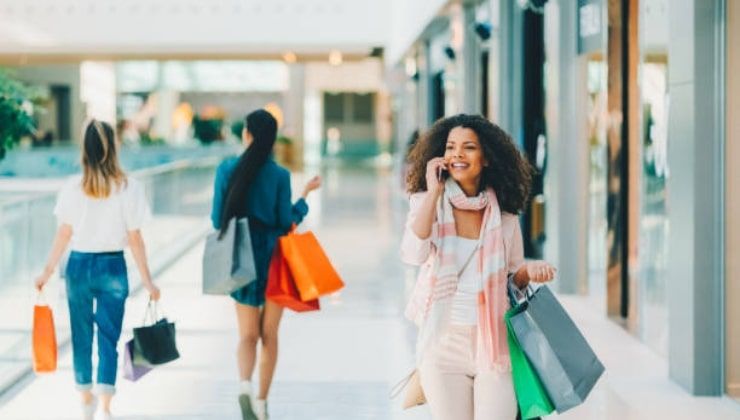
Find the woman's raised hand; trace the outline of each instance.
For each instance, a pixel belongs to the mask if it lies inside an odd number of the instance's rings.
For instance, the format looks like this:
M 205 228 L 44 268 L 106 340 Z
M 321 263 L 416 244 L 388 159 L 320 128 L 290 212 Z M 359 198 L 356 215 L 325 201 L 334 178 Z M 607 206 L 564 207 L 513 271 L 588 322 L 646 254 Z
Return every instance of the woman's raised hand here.
M 306 198 L 309 193 L 319 188 L 320 188 L 322 181 L 321 177 L 317 175 L 312 178 L 306 183 L 303 194 L 303 198 Z
M 444 179 L 440 178 L 441 171 L 446 170 L 447 166 L 444 158 L 442 157 L 432 158 L 427 164 L 426 171 L 426 179 L 427 191 L 437 194 L 440 194 L 444 189 Z

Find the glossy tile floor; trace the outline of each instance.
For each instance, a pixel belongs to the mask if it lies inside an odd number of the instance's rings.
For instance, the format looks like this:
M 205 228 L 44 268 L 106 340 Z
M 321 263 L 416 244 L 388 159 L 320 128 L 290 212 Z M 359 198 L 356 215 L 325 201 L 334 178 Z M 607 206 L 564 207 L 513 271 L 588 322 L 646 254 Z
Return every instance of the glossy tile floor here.
M 323 191 L 310 199 L 311 213 L 304 226 L 315 232 L 348 285 L 340 294 L 323 299 L 320 313 L 300 314 L 286 313 L 281 330 L 281 355 L 269 404 L 272 419 L 381 419 L 429 419 L 426 407 L 403 412 L 398 401 L 388 400 L 389 388 L 411 368 L 414 329 L 400 316 L 412 276 L 398 260 L 399 227 L 403 222 L 405 205 L 396 188 L 399 182 L 392 174 L 358 169 L 327 170 Z M 121 379 L 113 410 L 119 419 L 239 419 L 234 349 L 236 344 L 234 309 L 229 298 L 202 296 L 198 290 L 202 242 L 158 278 L 164 292 L 163 311 L 177 322 L 181 359 L 154 371 L 135 384 Z M 607 373 L 584 405 L 556 418 L 571 419 L 740 419 L 740 405 L 725 398 L 693 398 L 667 379 L 666 362 L 599 313 L 582 297 L 562 296 L 562 300 L 607 366 Z M 70 351 L 64 351 L 59 372 L 24 382 L 0 402 L 0 419 L 80 419 L 73 383 Z M 130 338 L 132 328 L 140 324 L 147 299 L 142 294 L 129 299 L 123 340 Z

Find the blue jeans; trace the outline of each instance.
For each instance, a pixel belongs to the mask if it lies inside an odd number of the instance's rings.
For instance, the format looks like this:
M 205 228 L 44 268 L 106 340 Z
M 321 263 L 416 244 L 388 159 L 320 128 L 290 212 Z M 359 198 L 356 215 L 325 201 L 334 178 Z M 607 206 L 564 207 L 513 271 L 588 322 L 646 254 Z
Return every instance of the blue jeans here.
M 125 301 L 129 292 L 126 264 L 122 252 L 88 253 L 72 251 L 67 265 L 66 282 L 72 338 L 74 372 L 77 386 L 79 390 L 90 390 L 92 386 L 92 366 L 93 324 L 97 325 L 98 364 L 97 377 L 98 390 L 103 393 L 114 395 L 118 363 L 117 345 L 120 337 L 124 312 Z

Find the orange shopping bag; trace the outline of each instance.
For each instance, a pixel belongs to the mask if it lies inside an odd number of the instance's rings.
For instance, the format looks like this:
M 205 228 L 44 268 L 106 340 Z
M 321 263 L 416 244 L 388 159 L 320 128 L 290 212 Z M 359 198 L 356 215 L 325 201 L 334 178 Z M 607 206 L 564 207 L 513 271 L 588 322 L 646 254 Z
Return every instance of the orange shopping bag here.
M 305 302 L 336 291 L 342 288 L 344 284 L 312 232 L 295 233 L 295 225 L 291 231 L 279 239 L 279 246 L 294 278 L 296 286 L 300 294 L 301 299 Z
M 52 311 L 48 304 L 41 304 L 37 303 L 34 307 L 34 313 L 32 339 L 33 355 L 33 370 L 38 373 L 49 372 L 55 372 L 57 365 L 57 345 Z
M 301 300 L 289 268 L 280 251 L 280 247 L 276 245 L 270 264 L 268 274 L 268 279 L 266 289 L 266 298 L 276 303 L 281 306 L 291 309 L 297 312 L 303 312 L 316 310 L 320 309 L 319 300 L 315 299 L 305 302 Z

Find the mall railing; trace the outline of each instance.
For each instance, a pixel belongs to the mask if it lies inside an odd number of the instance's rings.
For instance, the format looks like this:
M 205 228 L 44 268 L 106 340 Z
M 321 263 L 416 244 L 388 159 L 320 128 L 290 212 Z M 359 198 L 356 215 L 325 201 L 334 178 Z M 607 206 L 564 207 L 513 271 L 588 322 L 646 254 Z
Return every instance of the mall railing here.
M 44 193 L 22 194 L 14 193 L 4 200 L 0 194 L 0 396 L 21 378 L 31 374 L 31 355 L 30 334 L 32 322 L 32 307 L 36 298 L 32 285 L 33 279 L 43 268 L 57 227 L 53 213 L 57 193 Z M 130 175 L 144 183 L 154 218 L 143 230 L 153 275 L 157 275 L 201 239 L 209 227 L 207 218 L 211 205 L 213 180 L 216 166 L 223 156 L 234 152 L 225 149 L 222 155 L 179 160 L 134 172 Z M 64 347 L 69 341 L 68 317 L 62 281 L 52 281 L 46 293 L 54 309 L 59 345 Z M 134 264 L 129 264 L 131 290 L 134 294 L 140 286 Z

